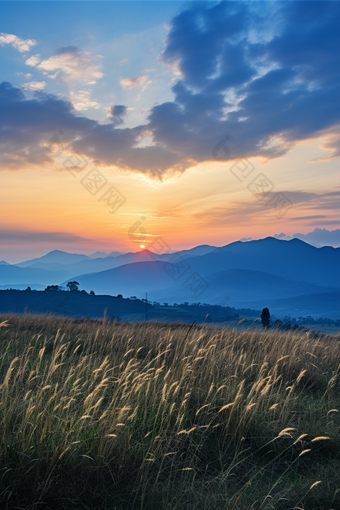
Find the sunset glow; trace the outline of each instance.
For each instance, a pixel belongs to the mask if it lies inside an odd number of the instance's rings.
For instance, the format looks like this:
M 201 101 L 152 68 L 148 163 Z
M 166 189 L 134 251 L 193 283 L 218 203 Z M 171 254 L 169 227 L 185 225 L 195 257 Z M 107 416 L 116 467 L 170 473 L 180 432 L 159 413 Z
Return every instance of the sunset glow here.
M 133 251 L 136 242 L 143 250 L 159 235 L 173 251 L 205 243 L 220 247 L 235 240 L 280 235 L 306 234 L 316 228 L 334 230 L 339 228 L 339 133 L 340 129 L 337 39 L 335 25 L 339 9 L 338 2 L 317 3 L 306 26 L 305 45 L 300 47 L 300 24 L 294 20 L 304 18 L 304 5 L 297 2 L 258 4 L 254 3 L 187 4 L 167 2 L 137 3 L 132 11 L 127 2 L 88 3 L 84 9 L 78 9 L 75 3 L 41 3 L 38 16 L 24 1 L 21 5 L 20 23 L 16 17 L 15 4 L 5 3 L 0 40 L 0 53 L 3 82 L 0 86 L 1 131 L 7 135 L 1 141 L 1 259 L 14 262 L 41 255 L 54 248 L 88 254 L 94 251 Z M 253 181 L 258 175 L 270 193 L 264 201 L 256 195 Z M 281 197 L 287 204 L 284 214 L 276 215 L 275 200 Z M 218 36 L 206 21 L 216 16 L 221 22 Z M 318 53 L 311 57 L 307 46 L 318 42 Z M 52 21 L 58 24 L 58 31 L 44 29 Z M 234 14 L 242 20 L 236 29 L 232 23 Z M 313 15 L 318 21 L 318 36 L 314 35 Z M 195 50 L 205 47 L 203 61 Z M 139 220 L 133 237 L 127 233 Z M 206 32 L 199 29 L 204 19 L 207 23 Z M 289 51 L 290 45 L 299 47 L 299 51 Z M 189 45 L 190 37 L 196 38 L 193 46 Z

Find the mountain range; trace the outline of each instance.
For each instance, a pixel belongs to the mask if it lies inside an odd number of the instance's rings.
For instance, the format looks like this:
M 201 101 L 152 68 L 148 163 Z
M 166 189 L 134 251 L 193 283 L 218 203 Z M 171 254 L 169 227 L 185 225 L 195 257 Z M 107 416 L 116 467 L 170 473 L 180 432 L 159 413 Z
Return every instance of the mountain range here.
M 154 301 L 173 303 L 180 302 L 202 302 L 216 304 L 227 302 L 232 306 L 260 309 L 267 306 L 278 316 L 290 314 L 319 316 L 320 314 L 335 318 L 340 317 L 340 249 L 326 246 L 318 248 L 298 239 L 284 240 L 271 237 L 259 240 L 234 242 L 222 247 L 204 245 L 173 253 L 159 254 L 144 250 L 134 253 L 113 252 L 109 254 L 98 252 L 89 256 L 55 250 L 42 257 L 11 265 L 4 262 L 0 263 L 0 288 L 20 288 L 25 284 L 37 289 L 44 285 L 66 285 L 69 280 L 76 280 L 82 289 L 100 294 L 132 296 L 143 298 L 148 292 L 148 298 Z

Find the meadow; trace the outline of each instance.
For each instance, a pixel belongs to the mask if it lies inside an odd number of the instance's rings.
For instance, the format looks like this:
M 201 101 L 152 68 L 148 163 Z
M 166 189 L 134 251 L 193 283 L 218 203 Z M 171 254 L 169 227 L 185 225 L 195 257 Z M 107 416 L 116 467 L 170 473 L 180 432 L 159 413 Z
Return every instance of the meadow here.
M 339 378 L 340 334 L 319 336 L 309 332 L 223 328 L 149 322 L 134 324 L 24 314 L 0 316 L 0 509 L 183 510 L 340 509 L 340 382 Z

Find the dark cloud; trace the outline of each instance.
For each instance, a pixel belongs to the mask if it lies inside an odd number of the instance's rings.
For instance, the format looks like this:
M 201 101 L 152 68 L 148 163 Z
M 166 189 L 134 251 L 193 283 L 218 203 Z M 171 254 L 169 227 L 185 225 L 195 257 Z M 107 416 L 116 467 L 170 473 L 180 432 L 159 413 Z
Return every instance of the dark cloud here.
M 113 123 L 116 125 L 120 125 L 124 122 L 123 117 L 126 115 L 127 111 L 127 107 L 122 105 L 115 105 L 110 108 L 109 118 L 111 118 Z
M 62 141 L 70 151 L 78 151 L 98 164 L 114 165 L 160 178 L 166 173 L 173 172 L 181 173 L 196 163 L 213 160 L 212 149 L 227 134 L 231 137 L 228 144 L 232 158 L 248 158 L 252 156 L 277 157 L 289 150 L 297 141 L 319 136 L 324 133 L 331 136 L 340 121 L 340 72 L 339 37 L 340 6 L 339 2 L 304 2 L 268 3 L 222 2 L 216 5 L 194 3 L 173 19 L 162 58 L 166 64 L 177 66 L 183 76 L 173 87 L 174 100 L 152 107 L 146 124 L 132 128 L 120 129 L 127 108 L 119 104 L 111 109 L 112 122 L 104 124 L 79 116 L 69 102 L 41 92 L 29 100 L 18 90 L 5 83 L 0 86 L 0 137 L 1 161 L 4 166 L 16 168 L 28 163 L 46 163 L 51 161 L 51 156 L 43 145 L 60 129 L 64 132 Z M 152 134 L 153 144 L 143 147 L 139 143 L 143 136 Z M 58 52 L 77 52 L 77 47 L 65 47 Z M 335 137 L 331 143 L 336 155 L 337 144 Z

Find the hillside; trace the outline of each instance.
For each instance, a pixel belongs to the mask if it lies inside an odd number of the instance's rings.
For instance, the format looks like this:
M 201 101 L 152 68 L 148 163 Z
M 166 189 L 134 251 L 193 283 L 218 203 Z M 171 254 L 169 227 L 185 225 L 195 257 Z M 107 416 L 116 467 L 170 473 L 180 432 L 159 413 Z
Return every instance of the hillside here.
M 102 322 L 27 315 L 22 316 L 4 315 L 0 316 L 0 396 L 1 408 L 0 463 L 3 468 L 0 480 L 0 507 L 7 510 L 21 509 L 68 510 L 92 509 L 103 510 L 219 510 L 286 510 L 290 509 L 327 510 L 340 508 L 339 456 L 340 452 L 339 382 L 337 377 L 340 353 L 339 336 L 325 336 L 321 339 L 305 333 L 260 332 L 171 324 Z
M 101 319 L 105 316 L 108 320 L 116 318 L 131 321 L 145 321 L 146 317 L 150 320 L 185 322 L 191 323 L 195 320 L 199 322 L 204 322 L 204 315 L 198 311 L 185 310 L 179 307 L 156 307 L 148 303 L 147 309 L 145 302 L 137 299 L 122 298 L 108 295 L 90 295 L 84 292 L 54 291 L 36 291 L 0 290 L 0 313 L 17 313 L 52 314 L 67 317 Z

